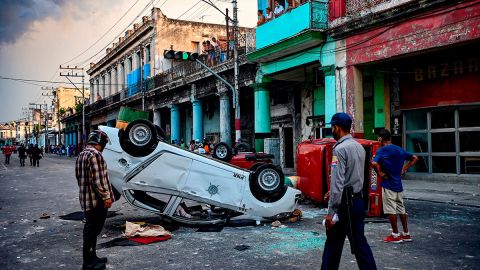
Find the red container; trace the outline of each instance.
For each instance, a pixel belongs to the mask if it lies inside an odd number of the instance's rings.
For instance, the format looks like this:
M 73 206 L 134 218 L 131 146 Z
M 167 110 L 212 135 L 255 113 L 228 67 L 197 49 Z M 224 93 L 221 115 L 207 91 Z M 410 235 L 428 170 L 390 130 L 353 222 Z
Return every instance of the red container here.
M 330 183 L 330 168 L 333 150 L 333 145 L 337 142 L 333 139 L 321 139 L 317 140 L 307 140 L 300 143 L 297 149 L 297 174 L 299 177 L 297 188 L 307 197 L 318 203 L 326 204 L 327 203 L 324 199 L 324 195 L 329 191 Z M 382 212 L 382 203 L 381 178 L 378 177 L 371 164 L 376 151 L 380 148 L 381 144 L 376 141 L 361 139 L 356 139 L 364 148 L 366 152 L 366 157 L 365 162 L 363 196 L 367 213 L 367 216 L 374 217 L 381 216 Z
M 300 177 L 297 184 L 297 188 L 307 197 L 319 203 L 324 203 L 324 195 L 328 192 L 330 183 L 330 166 L 332 155 L 332 150 L 336 140 L 330 139 L 321 139 L 319 140 L 308 140 L 300 143 L 297 148 L 297 175 Z

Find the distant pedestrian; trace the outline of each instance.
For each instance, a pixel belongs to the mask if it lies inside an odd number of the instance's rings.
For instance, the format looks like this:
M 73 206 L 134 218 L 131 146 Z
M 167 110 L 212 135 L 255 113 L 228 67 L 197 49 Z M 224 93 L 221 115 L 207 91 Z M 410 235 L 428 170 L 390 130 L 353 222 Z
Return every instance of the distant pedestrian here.
M 107 169 L 107 165 L 102 155 L 102 153 L 108 141 L 107 135 L 101 131 L 97 130 L 90 133 L 85 149 L 80 153 L 76 161 L 75 173 L 79 188 L 79 198 L 81 207 L 84 212 L 86 220 L 83 232 L 83 269 L 104 269 L 108 258 L 101 258 L 97 257 L 96 250 L 97 237 L 101 232 L 105 222 L 108 210 L 111 206 L 114 200 L 113 190 L 110 181 Z
M 23 167 L 25 166 L 25 160 L 27 156 L 26 153 L 27 153 L 27 149 L 25 148 L 23 144 L 22 143 L 18 149 L 18 154 L 20 161 L 20 166 Z
M 349 115 L 345 113 L 337 113 L 332 116 L 331 122 L 332 132 L 334 137 L 337 141 L 333 147 L 333 154 L 331 164 L 331 174 L 330 191 L 325 195 L 328 199 L 328 213 L 325 218 L 326 233 L 327 237 L 323 253 L 321 269 L 338 269 L 344 244 L 345 237 L 348 237 L 352 252 L 355 256 L 359 269 L 376 269 L 375 261 L 370 247 L 365 237 L 364 232 L 365 206 L 362 197 L 362 191 L 364 179 L 365 153 L 364 149 L 350 134 L 352 121 Z M 334 219 L 335 215 L 338 219 Z
M 34 144 L 36 145 L 34 146 L 32 152 L 33 166 L 35 167 L 39 167 L 39 161 L 43 156 L 42 150 L 38 147 L 38 144 Z
M 194 140 L 190 140 L 189 147 L 188 151 L 189 150 L 190 151 L 194 151 L 195 149 L 195 141 Z
M 383 146 L 377 151 L 372 163 L 373 166 L 378 175 L 382 177 L 382 195 L 383 209 L 384 213 L 388 215 L 392 228 L 392 234 L 384 238 L 384 242 L 395 243 L 400 243 L 404 241 L 412 241 L 407 224 L 407 215 L 405 209 L 403 197 L 403 189 L 401 177 L 407 170 L 417 162 L 418 157 L 391 143 L 391 134 L 388 130 L 384 129 L 379 132 L 378 139 Z M 403 229 L 403 234 L 398 233 L 397 216 L 399 214 Z M 408 160 L 408 163 L 404 163 Z
M 5 162 L 6 165 L 10 164 L 10 159 L 12 152 L 12 147 L 10 145 L 6 145 L 4 148 Z
M 27 154 L 29 158 L 30 162 L 30 166 L 33 166 L 33 152 L 34 146 L 33 144 L 29 144 L 27 151 Z

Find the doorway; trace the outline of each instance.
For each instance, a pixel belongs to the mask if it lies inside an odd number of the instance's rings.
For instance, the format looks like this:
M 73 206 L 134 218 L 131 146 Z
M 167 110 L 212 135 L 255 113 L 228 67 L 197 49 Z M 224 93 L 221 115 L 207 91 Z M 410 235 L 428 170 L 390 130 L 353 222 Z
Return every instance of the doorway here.
M 282 130 L 284 130 L 284 147 L 285 167 L 288 168 L 293 168 L 294 166 L 293 144 L 293 128 L 289 127 L 286 127 Z

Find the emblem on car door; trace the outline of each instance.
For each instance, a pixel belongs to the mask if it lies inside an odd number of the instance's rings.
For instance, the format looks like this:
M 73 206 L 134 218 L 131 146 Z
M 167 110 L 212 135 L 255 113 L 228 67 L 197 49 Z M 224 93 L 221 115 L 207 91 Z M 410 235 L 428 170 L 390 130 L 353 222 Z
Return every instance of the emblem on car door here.
M 210 185 L 207 190 L 207 191 L 210 195 L 212 197 L 214 195 L 218 194 L 219 188 L 218 190 L 219 185 L 212 185 L 210 182 Z

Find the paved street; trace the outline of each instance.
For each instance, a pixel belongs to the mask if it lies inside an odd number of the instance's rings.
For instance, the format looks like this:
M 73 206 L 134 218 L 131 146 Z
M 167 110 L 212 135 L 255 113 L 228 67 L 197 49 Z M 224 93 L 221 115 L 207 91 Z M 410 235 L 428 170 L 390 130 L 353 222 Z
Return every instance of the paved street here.
M 109 257 L 108 269 L 319 269 L 326 231 L 320 224 L 324 211 L 308 203 L 299 206 L 304 212 L 304 220 L 280 229 L 273 229 L 269 226 L 225 228 L 220 232 L 196 232 L 197 228 L 168 225 L 175 235 L 169 241 L 139 246 L 124 246 L 105 244 L 121 236 L 121 225 L 127 221 L 139 221 L 160 222 L 158 217 L 132 207 L 122 199 L 113 205 L 114 216 L 108 218 L 103 233 L 106 237 L 99 239 L 99 254 Z M 2 154 L 0 169 L 1 196 L 0 201 L 0 269 L 81 269 L 81 242 L 83 223 L 77 220 L 63 220 L 60 216 L 81 210 L 78 202 L 76 181 L 74 177 L 74 159 L 47 156 L 41 160 L 40 168 L 26 167 L 19 167 L 17 156 L 13 156 L 10 165 L 4 167 Z M 480 264 L 480 230 L 478 225 L 480 221 L 480 208 L 422 200 L 422 190 L 426 194 L 433 194 L 426 188 L 416 190 L 415 197 L 405 203 L 410 216 L 410 228 L 414 241 L 410 243 L 388 244 L 382 242 L 381 237 L 389 234 L 389 224 L 384 220 L 370 220 L 366 226 L 366 235 L 373 250 L 379 269 L 477 269 Z M 341 269 L 357 269 L 347 243 L 344 249 Z M 239 252 L 235 246 L 245 245 L 247 249 Z M 51 218 L 39 219 L 45 212 Z

